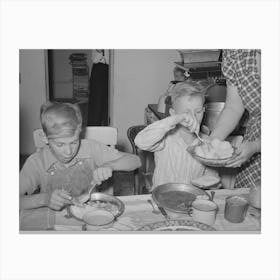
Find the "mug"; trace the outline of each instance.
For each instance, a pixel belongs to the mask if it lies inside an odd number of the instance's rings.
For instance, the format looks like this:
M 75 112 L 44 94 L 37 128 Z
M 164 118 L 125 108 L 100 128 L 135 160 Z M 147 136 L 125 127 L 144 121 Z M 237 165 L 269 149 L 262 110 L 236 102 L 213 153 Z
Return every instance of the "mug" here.
M 194 220 L 211 226 L 214 225 L 218 208 L 217 204 L 215 202 L 208 200 L 200 199 L 196 199 L 198 200 L 193 201 L 192 206 L 192 216 Z

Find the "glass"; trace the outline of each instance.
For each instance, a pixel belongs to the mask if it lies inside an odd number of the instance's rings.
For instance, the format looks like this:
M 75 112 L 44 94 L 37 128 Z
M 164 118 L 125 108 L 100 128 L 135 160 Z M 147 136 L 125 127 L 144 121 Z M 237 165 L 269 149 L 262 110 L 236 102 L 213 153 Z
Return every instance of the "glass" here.
M 226 198 L 225 210 L 224 215 L 225 219 L 233 223 L 240 223 L 244 221 L 247 211 L 249 205 L 247 201 L 244 197 L 238 196 L 230 196 Z
M 254 182 L 252 181 L 250 185 L 249 200 L 250 205 L 255 208 L 261 209 L 261 180 L 258 180 Z

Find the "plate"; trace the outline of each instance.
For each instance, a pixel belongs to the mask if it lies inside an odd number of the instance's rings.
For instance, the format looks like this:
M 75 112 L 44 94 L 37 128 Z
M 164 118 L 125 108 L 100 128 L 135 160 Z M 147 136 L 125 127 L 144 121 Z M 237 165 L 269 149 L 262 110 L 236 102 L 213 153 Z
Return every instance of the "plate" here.
M 168 221 L 164 220 L 166 221 L 157 222 L 145 225 L 138 229 L 140 231 L 214 231 L 216 230 L 212 227 L 208 225 L 198 222 L 190 220 L 170 220 Z
M 203 164 L 207 166 L 214 167 L 225 167 L 226 164 L 229 160 L 233 158 L 233 156 L 227 158 L 219 159 L 211 159 L 198 156 L 195 151 L 195 148 L 201 144 L 199 144 L 197 145 L 189 146 L 187 149 L 188 152 L 196 159 Z
M 113 215 L 115 219 L 119 217 L 123 213 L 125 208 L 123 202 L 119 199 L 113 196 L 102 193 L 92 193 L 91 196 L 90 200 L 86 203 L 85 204 L 85 208 L 73 205 L 69 206 L 69 211 L 72 216 L 79 220 L 80 220 L 84 221 L 83 216 L 87 213 L 94 211 L 104 210 L 109 212 Z
M 178 213 L 188 213 L 189 208 L 198 195 L 206 196 L 209 197 L 209 195 L 203 190 L 189 184 L 175 183 L 169 183 L 160 185 L 155 188 L 152 193 L 152 197 L 156 204 L 162 207 L 167 210 Z

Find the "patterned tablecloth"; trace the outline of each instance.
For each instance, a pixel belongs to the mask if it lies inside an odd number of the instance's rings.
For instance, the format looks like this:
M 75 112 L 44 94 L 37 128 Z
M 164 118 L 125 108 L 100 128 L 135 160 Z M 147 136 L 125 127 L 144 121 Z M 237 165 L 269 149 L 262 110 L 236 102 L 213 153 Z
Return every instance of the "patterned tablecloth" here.
M 161 214 L 153 214 L 151 205 L 146 201 L 151 198 L 151 195 L 135 195 L 133 196 L 125 196 L 119 197 L 125 205 L 125 210 L 124 212 L 111 227 L 95 229 L 94 232 L 129 232 L 134 231 L 147 224 L 165 220 Z M 81 231 L 85 230 L 85 225 L 84 223 L 73 218 L 67 218 L 67 210 L 57 211 L 53 211 L 47 208 L 41 208 L 34 210 L 25 210 L 20 213 L 20 227 L 21 231 L 39 231 L 46 230 L 69 231 Z M 214 226 L 217 232 L 243 232 L 260 233 L 261 227 L 261 220 L 260 213 L 255 209 L 249 206 L 245 220 L 241 223 L 231 223 L 224 219 L 224 214 L 225 198 L 230 195 L 234 194 L 248 196 L 249 189 L 245 189 L 229 190 L 223 189 L 221 190 L 216 190 L 214 200 L 217 204 L 219 208 Z M 192 218 L 186 214 L 180 214 L 166 211 L 170 218 L 179 219 L 187 219 L 192 220 Z

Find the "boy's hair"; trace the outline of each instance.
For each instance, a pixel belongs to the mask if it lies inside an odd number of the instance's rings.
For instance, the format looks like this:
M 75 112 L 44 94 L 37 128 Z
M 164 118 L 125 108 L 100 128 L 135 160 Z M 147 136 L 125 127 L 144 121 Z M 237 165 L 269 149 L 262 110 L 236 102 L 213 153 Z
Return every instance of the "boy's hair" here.
M 80 134 L 82 127 L 82 117 L 81 112 L 78 105 L 73 104 L 69 103 L 49 102 L 42 105 L 40 111 L 40 119 L 43 130 L 47 137 L 49 138 L 66 137 L 73 136 L 77 133 Z
M 205 98 L 205 94 L 207 87 L 203 86 L 200 82 L 189 79 L 188 80 L 179 84 L 178 85 L 175 90 L 175 93 L 171 98 L 172 105 L 174 105 L 175 101 L 183 97 L 187 97 L 191 98 L 196 97 L 202 98 L 201 99 L 204 104 Z

